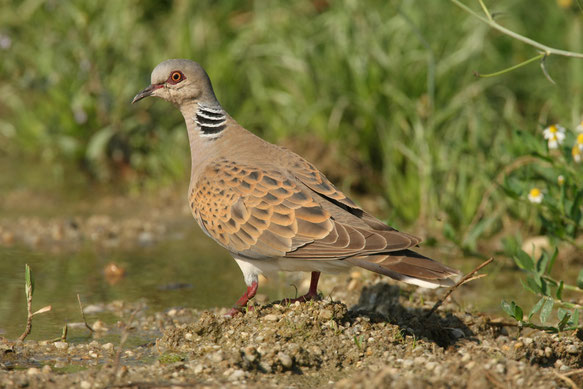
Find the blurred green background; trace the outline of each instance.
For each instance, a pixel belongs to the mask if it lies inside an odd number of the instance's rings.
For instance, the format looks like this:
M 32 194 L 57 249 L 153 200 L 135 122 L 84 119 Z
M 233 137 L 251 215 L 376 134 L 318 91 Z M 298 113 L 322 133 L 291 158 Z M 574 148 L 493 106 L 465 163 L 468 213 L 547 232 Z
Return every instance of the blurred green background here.
M 185 1 L 114 1 L 0 0 L 0 154 L 6 171 L 23 160 L 31 161 L 52 180 L 67 185 L 67 169 L 79 170 L 97 182 L 131 187 L 136 190 L 187 181 L 189 152 L 182 116 L 166 103 L 149 101 L 133 106 L 129 103 L 135 94 L 149 83 L 150 70 L 167 58 L 191 58 L 206 67 L 220 102 L 243 126 L 271 141 L 285 144 L 320 166 L 339 187 L 353 194 L 381 194 L 380 214 L 397 226 L 418 223 L 416 228 L 440 233 L 471 248 L 479 237 L 488 237 L 510 226 L 507 218 L 528 221 L 518 206 L 496 190 L 489 196 L 478 222 L 471 222 L 486 191 L 491 190 L 497 173 L 522 153 L 521 138 L 513 135 L 518 130 L 537 134 L 547 125 L 557 121 L 573 129 L 581 119 L 582 61 L 553 56 L 546 61 L 555 86 L 546 79 L 536 63 L 499 77 L 478 80 L 473 72 L 490 73 L 536 56 L 536 50 L 493 30 L 447 1 L 404 0 L 358 1 Z M 487 1 L 497 21 L 515 31 L 554 47 L 582 52 L 580 8 L 568 1 L 538 1 L 535 8 L 529 0 Z M 479 10 L 477 1 L 465 2 Z

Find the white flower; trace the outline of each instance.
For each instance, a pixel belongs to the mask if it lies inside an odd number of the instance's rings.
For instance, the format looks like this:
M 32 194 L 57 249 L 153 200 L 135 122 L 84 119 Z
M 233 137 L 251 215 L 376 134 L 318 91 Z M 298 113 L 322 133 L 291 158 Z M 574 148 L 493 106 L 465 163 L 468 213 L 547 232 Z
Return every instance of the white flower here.
M 581 133 L 583 133 L 583 119 L 576 127 L 576 132 Z
M 557 178 L 558 185 L 561 186 L 564 184 L 565 180 L 564 176 L 563 175 L 559 175 Z
M 532 188 L 529 193 L 528 195 L 528 199 L 531 203 L 540 204 L 542 201 L 544 196 L 542 192 L 537 188 Z
M 544 138 L 547 139 L 549 149 L 557 149 L 560 144 L 562 144 L 565 138 L 565 128 L 557 124 L 554 124 L 544 129 L 543 134 Z

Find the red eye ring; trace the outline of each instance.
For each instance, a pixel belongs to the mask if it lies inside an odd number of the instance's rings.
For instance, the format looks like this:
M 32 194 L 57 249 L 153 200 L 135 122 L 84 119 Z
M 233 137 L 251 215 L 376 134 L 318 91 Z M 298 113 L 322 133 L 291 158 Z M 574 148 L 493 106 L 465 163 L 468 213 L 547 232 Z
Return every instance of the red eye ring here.
M 167 81 L 168 83 L 172 84 L 176 84 L 184 80 L 185 79 L 184 75 L 181 71 L 177 70 L 176 70 L 172 72 L 171 73 Z

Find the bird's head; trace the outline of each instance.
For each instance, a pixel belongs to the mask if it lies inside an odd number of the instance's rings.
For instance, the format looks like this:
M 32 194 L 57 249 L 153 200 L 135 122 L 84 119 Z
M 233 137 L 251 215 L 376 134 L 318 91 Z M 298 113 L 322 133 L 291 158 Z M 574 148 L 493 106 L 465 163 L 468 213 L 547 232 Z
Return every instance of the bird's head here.
M 190 102 L 216 103 L 216 98 L 214 94 L 210 80 L 204 69 L 197 63 L 193 61 L 185 59 L 169 59 L 156 66 L 151 75 L 151 84 L 146 88 L 137 94 L 132 101 L 132 104 L 146 97 L 151 96 L 159 97 L 180 107 L 184 104 Z

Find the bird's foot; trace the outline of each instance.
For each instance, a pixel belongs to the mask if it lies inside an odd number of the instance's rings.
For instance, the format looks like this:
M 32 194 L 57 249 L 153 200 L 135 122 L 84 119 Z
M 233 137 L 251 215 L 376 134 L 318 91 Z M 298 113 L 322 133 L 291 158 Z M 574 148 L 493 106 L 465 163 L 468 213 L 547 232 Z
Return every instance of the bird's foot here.
M 294 299 L 288 298 L 284 299 L 279 303 L 282 305 L 289 305 L 298 302 L 303 303 L 308 301 L 319 300 L 321 298 L 317 291 L 317 286 L 320 275 L 320 272 L 311 272 L 311 278 L 310 285 L 308 293 L 304 295 L 297 298 L 292 298 Z
M 286 298 L 282 300 L 279 304 L 283 306 L 285 306 L 293 304 L 297 302 L 303 303 L 309 301 L 320 300 L 321 298 L 319 294 L 317 293 L 308 292 L 308 293 L 302 296 L 295 298 Z
M 249 287 L 248 285 L 246 292 L 242 296 L 236 303 L 234 307 L 224 316 L 228 317 L 232 317 L 239 313 L 242 313 L 247 310 L 253 310 L 254 307 L 248 305 L 249 300 L 253 298 L 257 292 L 258 286 L 258 282 L 253 282 Z

